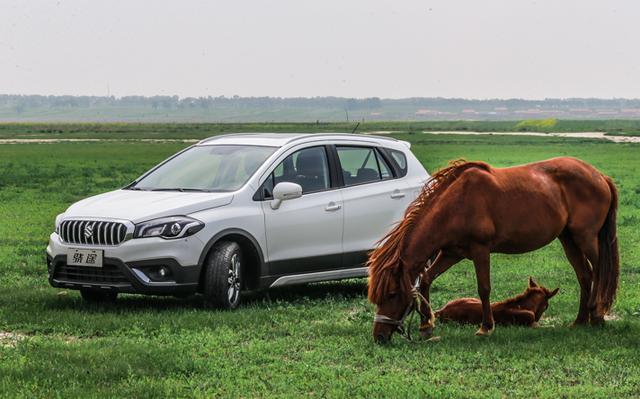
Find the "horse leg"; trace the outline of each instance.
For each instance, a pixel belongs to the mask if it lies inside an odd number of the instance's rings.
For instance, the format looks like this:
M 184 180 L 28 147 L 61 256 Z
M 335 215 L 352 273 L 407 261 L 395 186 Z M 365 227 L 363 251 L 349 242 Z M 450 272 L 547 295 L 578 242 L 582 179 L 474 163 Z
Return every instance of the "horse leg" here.
M 494 321 L 490 303 L 491 282 L 490 281 L 490 253 L 488 249 L 484 248 L 475 252 L 474 250 L 473 260 L 476 273 L 478 292 L 482 305 L 483 314 L 481 327 L 475 334 L 478 336 L 487 336 L 492 334 L 494 329 Z
M 559 239 L 564 249 L 567 258 L 574 269 L 580 286 L 580 303 L 577 316 L 572 326 L 588 324 L 589 320 L 589 311 L 588 304 L 590 295 L 592 280 L 592 271 L 585 255 L 580 249 L 574 241 L 570 233 L 566 231 L 560 235 Z
M 575 231 L 572 235 L 576 244 L 581 250 L 591 264 L 592 268 L 598 264 L 599 258 L 598 238 L 597 233 L 591 234 L 576 234 Z M 588 302 L 587 307 L 590 312 L 590 321 L 591 325 L 600 325 L 604 323 L 604 312 L 597 305 L 596 291 L 598 284 L 598 273 L 593 272 L 592 275 L 592 283 L 590 289 L 589 301 Z
M 449 254 L 442 250 L 432 265 L 423 273 L 420 285 L 420 291 L 426 300 L 426 303 L 421 303 L 421 310 L 420 314 L 421 320 L 419 329 L 421 337 L 428 338 L 432 335 L 433 331 L 435 318 L 430 303 L 430 288 L 431 284 L 436 278 L 461 260 L 461 257 Z M 425 315 L 430 315 L 427 317 L 423 316 Z
M 527 326 L 536 326 L 535 313 L 529 310 L 523 309 L 509 309 L 509 315 L 514 325 Z

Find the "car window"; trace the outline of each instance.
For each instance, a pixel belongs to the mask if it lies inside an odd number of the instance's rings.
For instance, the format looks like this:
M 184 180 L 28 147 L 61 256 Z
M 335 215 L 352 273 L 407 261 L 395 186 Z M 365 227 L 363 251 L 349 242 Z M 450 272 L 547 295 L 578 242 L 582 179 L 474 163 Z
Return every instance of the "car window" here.
M 388 151 L 391 155 L 391 156 L 396 163 L 399 168 L 400 168 L 401 176 L 405 176 L 407 173 L 407 159 L 404 153 L 400 151 L 388 149 Z
M 343 177 L 345 185 L 348 186 L 381 180 L 383 178 L 380 169 L 378 156 L 373 148 L 365 147 L 358 147 L 338 146 L 337 149 L 338 156 L 341 164 Z M 390 170 L 386 164 L 384 165 L 386 176 L 391 176 Z
M 130 188 L 142 190 L 185 191 L 233 191 L 239 189 L 255 172 L 262 163 L 275 151 L 277 147 L 234 145 L 203 145 L 190 148 L 170 159 L 145 175 Z
M 302 187 L 303 194 L 325 190 L 330 187 L 329 168 L 326 152 L 324 147 L 318 146 L 300 150 L 290 155 L 279 164 L 270 175 L 263 185 L 263 197 L 266 199 L 272 198 L 273 187 L 281 182 L 292 182 L 298 184 Z

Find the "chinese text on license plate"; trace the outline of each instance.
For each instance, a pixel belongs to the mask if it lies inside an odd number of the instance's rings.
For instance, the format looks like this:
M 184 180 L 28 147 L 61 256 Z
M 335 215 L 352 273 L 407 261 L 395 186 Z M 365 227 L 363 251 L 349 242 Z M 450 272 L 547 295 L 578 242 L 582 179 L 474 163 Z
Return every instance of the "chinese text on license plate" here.
M 67 264 L 70 265 L 80 266 L 101 267 L 103 266 L 103 250 L 80 249 L 76 249 L 70 248 L 67 253 Z

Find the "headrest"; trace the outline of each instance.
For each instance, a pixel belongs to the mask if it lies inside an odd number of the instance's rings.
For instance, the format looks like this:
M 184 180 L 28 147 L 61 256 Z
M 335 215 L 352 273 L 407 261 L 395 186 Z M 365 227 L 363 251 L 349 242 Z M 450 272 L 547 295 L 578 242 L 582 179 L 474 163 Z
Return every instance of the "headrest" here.
M 379 175 L 377 171 L 373 169 L 367 168 L 362 168 L 357 170 L 357 178 L 360 180 L 374 180 L 379 179 Z
M 296 160 L 296 169 L 298 174 L 306 175 L 310 175 L 319 174 L 324 168 L 325 162 L 325 158 L 322 150 L 316 149 L 313 149 L 304 151 L 306 150 L 301 151 Z

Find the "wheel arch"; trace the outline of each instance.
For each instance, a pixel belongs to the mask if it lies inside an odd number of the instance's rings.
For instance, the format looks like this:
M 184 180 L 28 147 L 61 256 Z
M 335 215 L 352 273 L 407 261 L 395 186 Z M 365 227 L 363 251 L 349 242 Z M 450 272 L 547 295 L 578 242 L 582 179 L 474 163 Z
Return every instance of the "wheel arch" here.
M 242 270 L 244 276 L 242 279 L 243 288 L 248 289 L 255 289 L 259 287 L 260 276 L 265 275 L 265 264 L 263 252 L 257 240 L 248 232 L 244 230 L 235 228 L 231 228 L 220 231 L 209 240 L 203 249 L 198 262 L 201 268 L 198 284 L 198 291 L 202 291 L 202 282 L 206 267 L 205 262 L 211 251 L 218 242 L 227 241 L 237 242 L 240 246 L 244 260 Z

